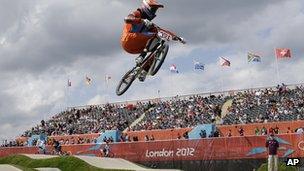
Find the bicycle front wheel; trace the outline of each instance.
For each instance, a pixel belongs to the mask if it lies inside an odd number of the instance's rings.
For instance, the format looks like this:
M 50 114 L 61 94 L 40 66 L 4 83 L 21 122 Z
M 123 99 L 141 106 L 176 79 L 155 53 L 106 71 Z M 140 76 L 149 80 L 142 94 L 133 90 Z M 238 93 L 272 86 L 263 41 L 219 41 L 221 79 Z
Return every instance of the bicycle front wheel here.
M 134 67 L 134 68 L 130 70 L 123 76 L 118 85 L 116 89 L 116 94 L 119 96 L 125 93 L 131 85 L 135 79 L 136 77 L 136 73 L 137 75 L 135 68 L 137 67 Z

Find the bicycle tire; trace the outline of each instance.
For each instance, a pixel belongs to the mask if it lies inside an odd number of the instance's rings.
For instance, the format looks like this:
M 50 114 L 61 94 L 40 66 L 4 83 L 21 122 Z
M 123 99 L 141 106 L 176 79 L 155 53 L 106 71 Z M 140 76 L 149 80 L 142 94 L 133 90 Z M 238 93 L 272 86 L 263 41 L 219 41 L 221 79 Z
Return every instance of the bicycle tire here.
M 136 78 L 136 74 L 130 75 L 130 74 L 134 72 L 135 68 L 134 66 L 134 68 L 130 70 L 123 76 L 118 85 L 116 89 L 116 94 L 119 96 L 125 93 L 129 88 L 135 79 Z M 121 87 L 123 83 L 126 83 L 126 85 L 121 91 Z M 126 79 L 129 77 L 131 77 L 131 78 L 127 83 Z

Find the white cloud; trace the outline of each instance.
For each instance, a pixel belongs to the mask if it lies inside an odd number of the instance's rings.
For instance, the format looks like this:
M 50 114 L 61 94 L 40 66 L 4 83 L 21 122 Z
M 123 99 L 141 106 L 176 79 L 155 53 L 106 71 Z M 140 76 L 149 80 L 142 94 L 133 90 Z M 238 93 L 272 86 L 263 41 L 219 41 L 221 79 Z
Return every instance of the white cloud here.
M 62 78 L 60 81 L 54 81 L 54 77 L 52 78 L 48 77 L 48 75 L 44 75 L 40 77 L 34 77 L 30 75 L 27 75 L 23 77 L 18 77 L 12 80 L 11 81 L 9 86 L 4 92 L 16 100 L 17 109 L 31 115 L 38 115 L 34 111 L 38 108 L 42 106 L 46 106 L 51 105 L 61 100 L 64 96 L 64 87 L 65 85 Z M 61 76 L 55 76 L 58 78 Z

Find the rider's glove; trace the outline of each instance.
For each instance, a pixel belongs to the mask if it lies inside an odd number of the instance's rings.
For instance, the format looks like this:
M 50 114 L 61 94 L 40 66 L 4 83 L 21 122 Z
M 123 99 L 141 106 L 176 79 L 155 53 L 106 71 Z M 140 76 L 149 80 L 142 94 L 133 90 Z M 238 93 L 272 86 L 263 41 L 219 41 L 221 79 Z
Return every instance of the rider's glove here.
M 153 25 L 153 23 L 147 19 L 144 19 L 143 21 L 144 25 L 148 28 L 151 28 Z
M 184 38 L 180 37 L 180 41 L 181 43 L 186 44 L 186 42 Z
M 184 38 L 176 36 L 177 37 L 173 37 L 173 40 L 178 41 L 179 41 L 184 44 L 187 42 L 184 40 Z

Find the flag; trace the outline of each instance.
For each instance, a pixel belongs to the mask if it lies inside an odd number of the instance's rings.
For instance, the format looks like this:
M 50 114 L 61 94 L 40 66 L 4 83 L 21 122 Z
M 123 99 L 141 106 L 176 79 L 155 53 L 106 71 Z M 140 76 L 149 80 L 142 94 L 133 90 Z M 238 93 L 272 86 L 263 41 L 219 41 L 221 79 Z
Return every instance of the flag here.
M 90 77 L 86 76 L 85 81 L 87 85 L 90 85 L 92 83 L 92 79 Z
M 201 63 L 197 61 L 195 61 L 194 64 L 194 68 L 198 70 L 204 70 L 204 64 Z
M 105 79 L 106 84 L 108 84 L 110 79 L 111 79 L 111 76 L 107 75 L 106 74 Z
M 177 69 L 176 65 L 172 64 L 170 68 L 170 71 L 174 73 L 179 73 Z
M 287 48 L 276 48 L 275 50 L 276 56 L 278 59 L 285 58 L 291 58 L 291 50 Z
M 220 65 L 223 66 L 230 66 L 231 64 L 229 60 L 224 58 L 225 57 L 220 57 Z
M 261 56 L 258 55 L 250 52 L 248 52 L 247 56 L 248 62 L 261 62 Z
M 68 81 L 67 86 L 70 87 L 71 87 L 72 84 L 69 78 Z

